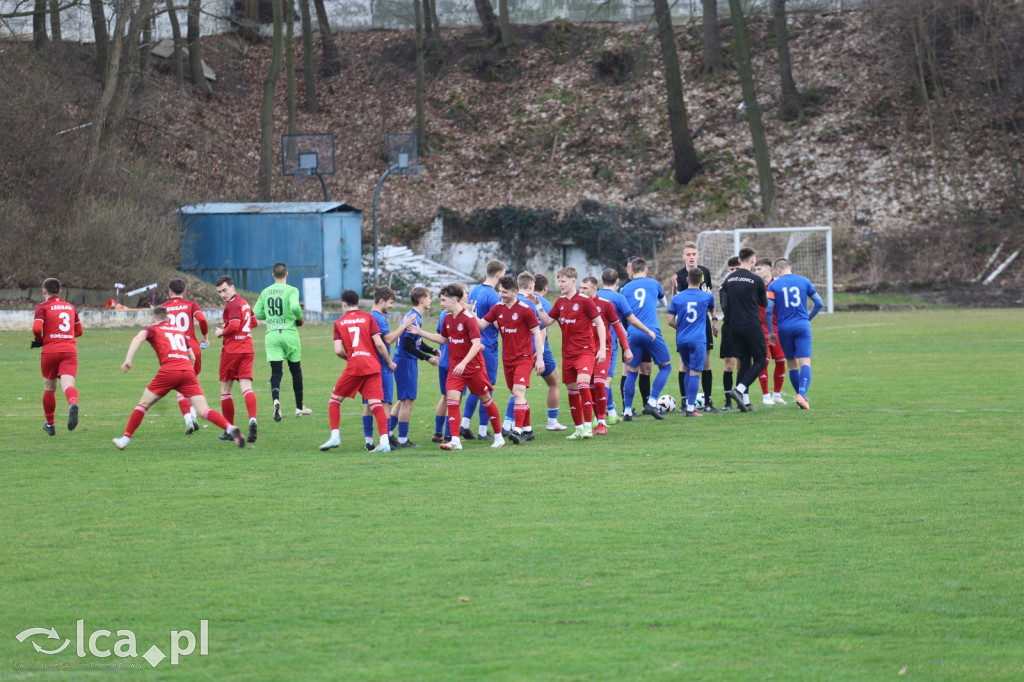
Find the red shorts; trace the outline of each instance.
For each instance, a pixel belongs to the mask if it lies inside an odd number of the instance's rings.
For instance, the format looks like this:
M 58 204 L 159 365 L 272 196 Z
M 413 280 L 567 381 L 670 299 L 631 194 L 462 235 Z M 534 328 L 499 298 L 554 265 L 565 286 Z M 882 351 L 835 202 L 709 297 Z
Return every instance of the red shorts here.
M 219 381 L 231 381 L 239 379 L 253 379 L 254 353 L 222 353 L 220 358 L 219 375 Z
M 60 376 L 65 375 L 76 376 L 78 367 L 77 352 L 63 352 L 41 353 L 41 368 L 43 378 L 49 380 L 56 379 Z
M 505 377 L 508 388 L 511 390 L 515 384 L 521 385 L 528 388 L 530 385 L 530 376 L 534 367 L 534 356 L 516 358 L 511 364 L 503 363 Z
M 341 397 L 352 398 L 359 392 L 364 400 L 383 400 L 383 387 L 380 373 L 365 375 L 351 375 L 343 372 L 336 383 L 333 394 Z
M 564 384 L 576 383 L 579 375 L 588 375 L 592 377 L 596 371 L 595 362 L 595 355 L 592 353 L 585 353 L 572 358 L 563 356 L 562 379 Z
M 193 351 L 196 359 L 194 365 L 194 371 L 196 376 L 200 376 L 202 364 L 201 357 L 201 349 L 198 340 L 193 338 L 189 340 L 189 346 Z
M 599 378 L 607 380 L 611 366 L 611 353 L 606 350 L 606 359 L 601 363 L 597 364 L 596 368 L 593 375 L 593 380 L 595 381 Z
M 446 385 L 446 391 L 456 391 L 461 393 L 464 388 L 468 388 L 471 394 L 479 396 L 493 390 L 493 386 L 489 383 L 485 372 L 482 367 L 476 371 L 459 375 L 455 375 L 450 371 L 447 376 Z
M 194 372 L 187 370 L 169 370 L 161 369 L 147 387 L 149 391 L 161 397 L 173 390 L 188 398 L 202 394 L 202 390 Z
M 777 334 L 776 335 L 776 343 L 773 345 L 768 342 L 767 336 L 765 337 L 768 354 L 767 355 L 768 359 L 773 360 L 781 360 L 786 359 Z

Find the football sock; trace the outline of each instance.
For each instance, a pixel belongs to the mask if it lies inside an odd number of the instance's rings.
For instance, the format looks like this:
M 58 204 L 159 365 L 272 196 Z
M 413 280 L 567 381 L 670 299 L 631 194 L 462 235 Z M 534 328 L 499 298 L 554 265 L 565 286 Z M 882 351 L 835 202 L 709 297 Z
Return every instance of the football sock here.
M 775 363 L 773 375 L 773 391 L 775 394 L 779 394 L 784 383 L 785 377 L 785 360 L 777 360 Z
M 450 436 L 454 439 L 458 437 L 460 432 L 461 416 L 459 412 L 459 400 L 455 400 L 447 399 L 448 413 L 448 428 L 445 434 Z
M 231 394 L 221 394 L 221 413 L 229 423 L 234 423 L 235 411 L 233 400 Z
M 792 369 L 788 371 L 789 376 L 791 384 L 795 392 L 799 394 L 800 380 L 800 372 L 799 368 L 795 369 Z
M 810 365 L 805 365 L 800 367 L 799 372 L 799 393 L 806 397 L 811 381 L 811 369 Z
M 557 421 L 559 414 L 559 408 L 548 408 L 547 413 L 548 421 L 550 422 Z
M 489 397 L 481 401 L 481 406 L 488 418 L 488 420 L 495 434 L 496 438 L 500 437 L 501 432 L 500 423 L 500 416 L 498 408 L 492 399 Z M 486 434 L 486 424 L 482 428 L 483 434 Z
M 279 400 L 280 386 L 283 375 L 283 361 L 277 360 L 279 361 L 270 361 L 271 371 L 270 383 L 272 396 L 272 400 Z
M 531 411 L 528 403 L 527 403 L 525 412 L 524 421 L 524 429 L 528 431 L 532 431 Z
M 206 420 L 226 431 L 230 425 L 222 415 L 216 411 L 208 408 L 202 416 Z
M 473 415 L 478 410 L 479 399 L 476 395 L 470 394 L 466 398 L 463 413 L 463 421 L 462 426 L 468 428 Z
M 583 422 L 585 424 L 591 424 L 593 417 L 593 400 L 590 385 L 586 383 L 578 383 L 578 387 L 580 394 Z
M 687 394 L 687 387 L 689 383 L 689 372 L 685 370 L 680 369 L 678 373 L 678 379 L 679 385 L 680 395 L 685 397 Z
M 409 422 L 398 421 L 398 440 L 401 444 L 408 440 L 408 435 L 410 424 Z
M 247 412 L 249 419 L 254 419 L 257 415 L 257 398 L 255 393 L 251 389 L 243 392 L 243 396 Z
M 505 416 L 505 422 L 514 422 L 515 418 L 514 416 L 515 404 L 514 396 L 510 396 L 506 407 Z
M 147 409 L 141 405 L 137 405 L 131 414 L 125 428 L 124 435 L 130 438 L 141 424 L 146 414 Z
M 733 383 L 734 373 L 730 371 L 725 371 L 723 374 L 723 387 L 725 395 L 725 406 L 730 406 L 731 402 L 730 392 L 733 387 Z
M 686 374 L 687 385 L 685 394 L 687 410 L 691 410 L 695 406 L 700 382 L 700 376 Z
M 374 418 L 372 414 L 362 416 L 363 437 L 370 440 L 367 442 L 372 442 L 373 434 Z
M 516 429 L 522 430 L 526 423 L 529 406 L 526 402 L 521 404 L 516 404 L 514 408 L 514 425 Z
M 667 364 L 659 367 L 657 374 L 654 379 L 649 396 L 656 401 L 660 397 L 666 386 L 671 372 L 671 364 Z
M 69 386 L 64 392 L 66 398 L 69 405 L 78 403 L 78 392 L 75 386 Z
M 303 378 L 301 366 L 301 362 L 296 362 L 288 361 L 288 364 L 292 379 L 293 391 L 295 396 L 296 408 L 301 410 L 304 406 L 304 399 Z
M 47 424 L 54 424 L 56 406 L 55 391 L 44 390 L 42 402 L 44 413 L 44 417 Z
M 635 395 L 638 372 L 632 371 L 627 371 L 625 378 L 625 383 L 623 401 L 623 406 L 624 410 L 632 410 L 633 403 Z
M 386 424 L 388 433 L 393 432 L 396 427 L 398 423 L 398 418 L 396 414 L 388 415 Z
M 594 406 L 594 411 L 595 415 L 599 420 L 603 420 L 607 418 L 607 398 L 606 381 L 595 381 L 591 390 Z
M 340 401 L 332 397 L 329 401 L 328 412 L 330 430 L 334 431 L 339 429 L 340 425 Z
M 377 425 L 379 435 L 385 437 L 389 434 L 388 427 L 388 417 L 387 412 L 382 403 L 374 403 L 370 408 Z M 340 411 L 340 402 L 339 404 L 339 413 Z
M 484 406 L 482 400 L 478 409 L 479 419 L 479 428 L 478 430 L 480 434 L 485 436 L 487 433 L 487 427 L 490 416 L 488 411 Z M 497 406 L 495 406 L 495 410 L 497 410 Z M 499 414 L 499 422 L 500 420 L 500 412 Z
M 704 369 L 700 375 L 700 380 L 701 388 L 706 400 L 710 401 L 713 384 L 713 370 L 709 369 Z
M 191 412 L 191 405 L 189 399 L 179 393 L 177 396 L 177 403 L 180 411 L 183 416 L 189 416 Z
M 435 433 L 442 433 L 444 429 L 446 418 L 444 415 L 435 415 Z
M 625 400 L 625 386 L 627 382 L 627 378 L 629 374 L 629 370 L 625 370 L 620 378 L 620 397 L 622 404 L 624 410 L 628 407 L 631 407 L 631 404 L 627 404 Z
M 761 372 L 761 373 L 758 377 L 759 384 L 761 388 L 762 394 L 767 395 L 771 395 L 768 387 L 768 383 L 767 366 L 766 366 L 765 370 Z
M 639 390 L 642 398 L 642 402 L 646 403 L 651 393 L 651 378 L 649 374 L 645 374 L 639 373 L 638 383 L 639 385 Z
M 582 404 L 578 390 L 567 389 L 571 415 L 573 422 L 577 427 L 581 427 L 583 423 L 582 410 Z
M 610 382 L 607 382 L 605 390 L 606 396 L 607 405 L 606 412 L 609 411 L 614 412 L 616 408 L 614 401 L 614 393 Z

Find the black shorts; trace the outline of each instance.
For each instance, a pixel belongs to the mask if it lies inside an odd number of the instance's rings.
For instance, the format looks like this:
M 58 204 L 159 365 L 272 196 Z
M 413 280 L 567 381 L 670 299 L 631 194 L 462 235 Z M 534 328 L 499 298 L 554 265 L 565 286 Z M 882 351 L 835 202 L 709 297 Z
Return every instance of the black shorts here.
M 714 348 L 714 337 L 712 331 L 712 323 L 709 317 L 706 321 L 706 340 L 708 352 Z
M 730 339 L 728 328 L 723 324 L 720 330 L 720 358 L 722 359 L 733 358 L 737 355 L 734 353 Z
M 766 340 L 762 329 L 758 327 L 737 327 L 730 331 L 729 340 L 731 350 L 736 354 L 731 357 L 759 360 L 767 357 L 767 349 Z
M 653 359 L 650 353 L 646 350 L 644 350 L 641 360 L 642 363 L 652 363 Z

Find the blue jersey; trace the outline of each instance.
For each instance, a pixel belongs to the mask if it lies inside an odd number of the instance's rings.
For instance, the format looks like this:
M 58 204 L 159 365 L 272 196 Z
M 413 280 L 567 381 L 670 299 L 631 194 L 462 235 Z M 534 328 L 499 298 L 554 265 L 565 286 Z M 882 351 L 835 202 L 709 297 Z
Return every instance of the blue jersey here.
M 546 314 L 550 314 L 552 308 L 552 304 L 542 297 L 538 297 L 540 302 L 539 306 L 535 305 L 522 294 L 521 293 L 516 296 L 523 303 L 530 306 L 536 310 L 538 307 L 543 310 Z M 550 352 L 550 348 L 547 335 L 545 335 L 544 349 L 546 352 Z M 531 345 L 533 341 L 531 337 Z
M 371 314 L 376 321 L 380 329 L 382 342 L 385 336 L 391 332 L 387 320 L 387 316 L 382 313 L 375 310 L 370 310 Z M 387 360 L 377 352 L 378 359 L 381 365 L 382 371 L 390 371 Z M 389 356 L 390 358 L 391 351 L 390 344 L 385 344 Z
M 808 301 L 817 298 L 815 302 L 815 309 L 820 309 L 820 299 L 812 283 L 805 277 L 790 273 L 774 280 L 767 286 L 767 296 L 770 302 L 774 300 L 773 311 L 776 324 L 779 329 L 807 324 L 810 318 L 808 310 Z
M 624 327 L 628 325 L 626 318 L 632 314 L 632 310 L 626 298 L 620 293 L 612 289 L 601 289 L 597 291 L 597 296 L 611 303 L 615 309 L 618 316 Z
M 676 316 L 676 340 L 677 346 L 687 343 L 706 343 L 706 335 L 707 313 L 714 309 L 714 296 L 710 292 L 689 288 L 680 292 L 673 297 L 668 307 L 668 313 Z
M 448 344 L 446 343 L 440 345 L 439 367 L 448 369 L 449 365 L 449 359 Z M 443 322 L 448 313 L 443 310 L 440 315 L 436 330 L 436 334 L 441 334 Z
M 660 326 L 657 314 L 658 301 L 665 297 L 662 287 L 656 280 L 648 277 L 639 277 L 628 282 L 623 288 L 621 292 L 628 302 L 632 313 L 650 330 L 660 334 Z
M 422 337 L 411 333 L 408 329 L 403 331 L 397 342 L 394 357 L 395 359 L 402 358 L 413 360 L 418 360 L 418 357 L 406 350 L 405 346 L 408 342 L 407 339 L 412 339 L 415 348 L 420 349 L 422 344 Z M 414 322 L 417 326 L 422 326 L 422 317 L 419 312 L 415 310 L 411 310 L 407 315 L 413 316 Z
M 500 302 L 500 298 L 494 288 L 481 282 L 473 288 L 469 295 L 469 302 L 473 306 L 477 319 L 482 319 L 492 307 Z M 484 350 L 497 353 L 499 342 L 499 333 L 495 325 L 491 325 L 481 331 L 481 340 Z

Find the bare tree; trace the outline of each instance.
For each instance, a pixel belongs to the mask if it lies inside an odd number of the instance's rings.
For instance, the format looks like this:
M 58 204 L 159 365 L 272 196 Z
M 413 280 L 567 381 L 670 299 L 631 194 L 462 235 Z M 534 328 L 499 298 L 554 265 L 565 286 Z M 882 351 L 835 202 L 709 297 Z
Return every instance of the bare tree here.
M 119 6 L 115 6 L 116 12 L 115 28 L 105 65 L 103 90 L 93 112 L 90 140 L 84 172 L 82 176 L 84 184 L 90 175 L 88 170 L 98 161 L 103 142 L 110 131 L 109 122 L 111 107 L 117 90 L 121 56 L 121 45 L 130 13 L 126 9 L 127 2 L 122 2 Z
M 283 33 L 283 16 L 282 8 L 283 0 L 271 0 L 273 9 L 273 40 L 271 64 L 264 82 L 261 112 L 261 150 L 258 179 L 258 196 L 260 201 L 270 201 L 272 194 L 272 176 L 274 153 L 274 131 L 273 126 L 274 92 L 281 69 Z
M 419 0 L 413 0 L 416 27 L 415 49 L 416 87 L 415 91 L 416 125 L 418 152 L 421 157 L 426 146 L 425 95 L 424 38 L 424 14 Z
M 676 184 L 686 184 L 700 171 L 700 164 L 694 146 L 688 123 L 688 117 L 684 99 L 681 76 L 668 0 L 654 0 L 653 4 L 661 49 L 666 82 L 669 122 L 673 147 L 673 165 Z
M 493 6 L 489 0 L 474 0 L 474 4 L 485 36 L 489 39 L 500 39 L 498 25 Z
M 103 0 L 89 0 L 91 18 L 93 30 L 96 53 L 97 70 L 102 76 L 106 72 L 109 43 L 109 38 L 108 34 Z
M 802 125 L 804 115 L 804 110 L 801 96 L 796 87 L 792 72 L 792 59 L 790 54 L 785 0 L 772 0 L 772 11 L 777 40 L 777 48 L 781 86 L 781 102 L 780 115 L 783 120 L 792 120 Z
M 736 63 L 739 71 L 744 103 L 751 133 L 760 188 L 762 213 L 766 225 L 774 225 L 776 221 L 775 208 L 775 189 L 766 136 L 757 99 L 751 66 L 749 43 L 741 4 L 741 0 L 728 0 L 734 25 L 734 39 Z
M 165 0 L 168 12 L 168 16 L 171 27 L 173 46 L 172 61 L 176 83 L 180 86 L 184 84 L 184 54 L 180 24 L 174 4 L 174 0 Z
M 436 0 L 423 0 L 424 21 L 426 32 L 426 37 L 432 40 L 440 39 L 440 24 L 436 9 Z
M 297 115 L 296 76 L 294 54 L 294 8 L 289 1 L 286 11 L 284 51 L 285 57 L 287 117 L 287 133 L 292 134 L 296 133 Z
M 718 15 L 717 0 L 702 0 L 702 18 L 704 30 L 704 46 L 702 62 L 702 73 L 707 74 L 714 74 L 722 69 L 721 57 L 721 41 Z
M 340 71 L 341 66 L 337 49 L 334 43 L 325 6 L 323 0 L 313 0 L 320 32 L 323 56 L 320 71 L 322 76 L 334 76 Z
M 200 40 L 201 36 L 200 27 L 201 0 L 189 0 L 187 19 L 187 37 L 191 80 L 193 85 L 206 95 L 210 95 L 212 90 L 205 76 L 201 54 L 201 47 Z
M 50 0 L 49 4 L 50 12 L 50 21 L 52 37 L 53 42 L 57 43 L 62 42 L 62 33 L 60 16 L 61 10 L 59 0 Z
M 318 113 L 319 107 L 316 92 L 316 85 L 313 60 L 313 37 L 312 24 L 309 4 L 309 0 L 299 0 L 303 46 L 303 75 L 305 95 L 305 111 L 309 113 Z
M 498 26 L 498 30 L 500 45 L 506 50 L 511 49 L 513 45 L 513 37 L 509 14 L 508 0 L 499 0 Z
M 49 41 L 46 29 L 46 20 L 48 12 L 47 7 L 47 0 L 34 0 L 33 23 L 33 47 L 38 50 L 43 48 Z

